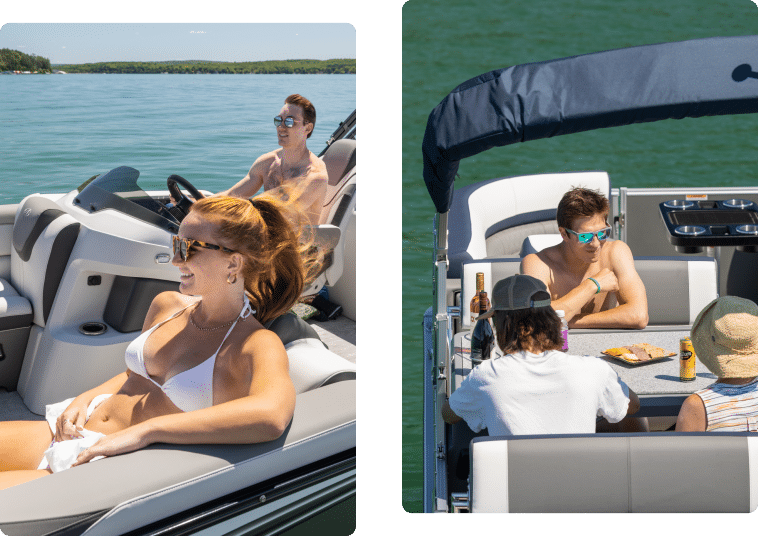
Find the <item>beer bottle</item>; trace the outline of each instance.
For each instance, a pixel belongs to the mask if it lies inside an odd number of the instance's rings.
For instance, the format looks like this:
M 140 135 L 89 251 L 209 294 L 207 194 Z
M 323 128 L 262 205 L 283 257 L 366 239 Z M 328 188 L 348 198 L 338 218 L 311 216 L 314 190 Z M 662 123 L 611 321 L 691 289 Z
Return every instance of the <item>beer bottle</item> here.
M 484 273 L 480 272 L 476 272 L 476 292 L 472 298 L 470 304 L 470 312 L 471 316 L 470 321 L 472 325 L 475 321 L 479 313 L 479 295 L 484 289 Z
M 489 318 L 477 320 L 471 336 L 471 359 L 473 364 L 477 364 L 491 357 L 491 352 L 495 342 L 494 334 L 492 328 Z M 482 313 L 489 309 L 489 302 L 486 291 L 483 291 L 478 294 L 479 299 L 479 303 Z

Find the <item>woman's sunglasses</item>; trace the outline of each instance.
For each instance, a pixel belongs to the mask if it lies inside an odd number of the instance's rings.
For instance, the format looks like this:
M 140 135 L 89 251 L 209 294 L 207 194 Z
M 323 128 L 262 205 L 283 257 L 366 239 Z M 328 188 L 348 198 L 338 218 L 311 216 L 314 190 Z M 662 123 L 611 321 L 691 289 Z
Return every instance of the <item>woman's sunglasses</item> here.
M 597 236 L 598 240 L 602 242 L 606 240 L 609 236 L 611 231 L 611 227 L 606 227 L 606 228 L 599 230 L 595 232 L 577 233 L 571 229 L 565 228 L 567 232 L 577 236 L 579 242 L 583 244 L 587 244 L 593 241 L 593 237 Z
M 274 123 L 276 127 L 278 127 L 283 124 L 288 128 L 292 128 L 297 122 L 302 122 L 290 117 L 283 118 L 280 116 L 276 116 L 274 119 Z
M 191 257 L 196 248 L 202 248 L 216 250 L 220 250 L 229 253 L 235 253 L 235 251 L 225 247 L 192 239 L 180 238 L 177 236 L 172 236 L 172 247 L 174 256 L 178 253 L 181 259 L 185 262 Z

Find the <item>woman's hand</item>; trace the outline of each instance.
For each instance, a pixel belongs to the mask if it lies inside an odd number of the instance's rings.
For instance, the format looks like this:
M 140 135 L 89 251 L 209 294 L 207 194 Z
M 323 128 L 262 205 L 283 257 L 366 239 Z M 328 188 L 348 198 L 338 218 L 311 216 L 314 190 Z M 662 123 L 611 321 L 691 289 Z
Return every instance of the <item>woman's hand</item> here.
M 136 425 L 106 436 L 101 439 L 91 447 L 81 452 L 72 466 L 80 465 L 88 462 L 94 458 L 101 456 L 113 456 L 132 452 L 143 448 L 147 446 L 152 442 L 147 439 L 147 427 L 140 425 Z
M 80 432 L 86 422 L 87 410 L 87 405 L 79 404 L 75 401 L 70 404 L 58 418 L 56 424 L 55 441 L 63 441 L 82 437 Z

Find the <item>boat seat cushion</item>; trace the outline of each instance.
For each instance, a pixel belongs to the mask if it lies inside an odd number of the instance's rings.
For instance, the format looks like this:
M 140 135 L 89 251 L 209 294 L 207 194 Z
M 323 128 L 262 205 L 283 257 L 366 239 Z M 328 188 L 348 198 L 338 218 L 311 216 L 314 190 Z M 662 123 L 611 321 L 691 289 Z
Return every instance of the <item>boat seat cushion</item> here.
M 38 194 L 27 197 L 19 206 L 13 232 L 13 247 L 11 251 L 11 283 L 17 292 L 28 299 L 32 306 L 35 324 L 44 327 L 52 310 L 53 303 L 80 231 L 80 224 L 71 216 L 62 211 L 53 201 Z
M 640 512 L 752 512 L 758 504 L 758 437 L 748 434 L 733 434 L 656 432 L 635 434 L 587 434 L 473 438 L 470 450 L 471 512 L 537 512 L 541 513 Z
M 701 310 L 717 296 L 717 265 L 715 259 L 708 257 L 679 257 L 634 257 L 635 267 L 645 286 L 648 302 L 649 325 L 691 325 Z M 461 324 L 463 329 L 470 329 L 470 301 L 476 290 L 476 272 L 484 272 L 484 287 L 490 296 L 493 285 L 500 280 L 520 272 L 521 257 L 486 259 L 463 263 L 463 275 L 461 285 Z
M 266 327 L 277 334 L 283 342 L 288 355 L 290 376 L 298 394 L 330 384 L 346 380 L 352 380 L 356 378 L 356 368 L 355 364 L 328 350 L 312 326 L 295 315 L 289 312 L 267 323 Z
M 33 320 L 32 307 L 28 299 L 20 295 L 10 283 L 4 279 L 0 278 L 0 331 L 30 326 Z

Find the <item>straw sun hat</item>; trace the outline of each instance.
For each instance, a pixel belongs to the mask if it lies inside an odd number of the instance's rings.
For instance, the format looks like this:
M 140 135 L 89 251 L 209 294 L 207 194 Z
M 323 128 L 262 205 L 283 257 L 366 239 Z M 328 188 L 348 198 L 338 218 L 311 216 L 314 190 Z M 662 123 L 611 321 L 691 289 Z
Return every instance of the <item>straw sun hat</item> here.
M 731 296 L 724 296 L 712 301 L 700 312 L 693 325 L 691 339 L 697 357 L 711 372 L 721 378 L 746 378 L 758 376 L 758 305 L 747 299 Z

